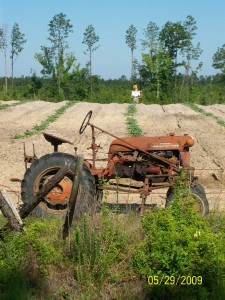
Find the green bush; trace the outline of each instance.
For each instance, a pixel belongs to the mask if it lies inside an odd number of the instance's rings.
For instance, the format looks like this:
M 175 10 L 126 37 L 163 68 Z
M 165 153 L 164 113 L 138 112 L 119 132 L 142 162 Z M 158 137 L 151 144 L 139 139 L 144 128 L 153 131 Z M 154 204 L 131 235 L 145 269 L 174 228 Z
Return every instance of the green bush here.
M 23 237 L 19 234 L 14 234 L 10 232 L 6 232 L 3 236 L 4 236 L 4 240 L 0 240 L 0 284 L 1 284 L 8 281 L 12 278 L 16 277 L 21 271 L 22 266 L 24 266 L 25 260 L 25 246 L 21 241 L 21 237 Z
M 0 283 L 6 282 L 15 277 L 19 274 L 26 272 L 31 257 L 33 262 L 36 266 L 39 273 L 45 275 L 48 273 L 48 265 L 61 261 L 61 249 L 59 247 L 59 243 L 55 233 L 58 232 L 59 226 L 58 220 L 52 221 L 47 225 L 48 222 L 41 220 L 37 220 L 27 225 L 26 228 L 25 234 L 18 233 L 6 232 L 3 237 L 3 240 L 0 240 Z M 53 237 L 52 240 L 48 240 L 51 233 Z M 58 248 L 56 251 L 56 246 Z
M 182 188 L 182 193 L 188 192 L 181 180 L 176 189 L 177 193 L 173 202 L 169 208 L 165 209 L 158 208 L 154 212 L 145 216 L 142 221 L 142 225 L 146 235 L 145 239 L 134 256 L 133 261 L 137 274 L 147 282 L 147 278 L 155 278 L 155 283 L 147 284 L 150 296 L 160 297 L 157 299 L 163 299 L 164 295 L 167 295 L 168 299 L 205 299 L 213 299 L 218 291 L 225 296 L 224 292 L 225 282 L 224 278 L 225 270 L 225 254 L 223 242 L 225 236 L 220 232 L 215 232 L 211 227 L 208 219 L 202 217 L 195 213 L 193 207 L 193 203 L 187 202 L 185 204 L 180 201 L 179 195 Z M 187 276 L 196 276 L 200 281 L 187 285 L 186 280 Z M 214 298 L 218 300 L 223 298 Z

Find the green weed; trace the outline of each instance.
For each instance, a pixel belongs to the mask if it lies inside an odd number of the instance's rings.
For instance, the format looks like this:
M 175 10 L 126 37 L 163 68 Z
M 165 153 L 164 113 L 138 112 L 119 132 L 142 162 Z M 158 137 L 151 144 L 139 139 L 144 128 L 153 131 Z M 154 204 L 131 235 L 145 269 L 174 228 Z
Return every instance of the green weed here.
M 125 123 L 126 121 L 128 135 L 133 136 L 139 136 L 143 135 L 141 128 L 138 126 L 137 121 L 133 116 L 137 110 L 136 105 L 134 104 L 130 104 L 128 107 L 126 114 L 125 112 L 126 119 Z
M 136 104 L 130 104 L 128 107 L 127 112 L 124 114 L 127 116 L 133 116 L 133 115 L 137 110 L 136 106 L 134 105 Z
M 101 212 L 93 218 L 91 218 L 85 215 L 82 222 L 75 229 L 72 240 L 71 252 L 74 268 L 75 278 L 83 287 L 82 291 L 71 299 L 123 299 L 124 293 L 130 300 L 140 287 L 132 284 L 135 281 L 140 281 L 136 277 L 131 262 L 132 255 L 134 254 L 140 239 L 139 235 L 140 229 L 140 220 L 133 214 L 123 216 L 113 213 L 109 209 L 107 205 L 103 204 Z M 133 238 L 134 234 L 136 237 L 135 241 Z
M 2 290 L 2 292 L 0 288 L 0 298 L 2 300 L 9 300 L 13 299 L 20 300 L 35 300 L 36 298 L 32 296 L 34 296 L 35 290 L 31 283 L 29 282 L 28 278 L 25 277 L 24 274 L 17 274 L 15 277 L 10 279 L 10 281 L 6 282 L 4 285 L 4 290 Z
M 127 117 L 126 122 L 128 130 L 128 134 L 132 136 L 141 136 L 143 134 L 141 128 L 138 126 L 137 121 L 137 120 L 132 117 Z
M 10 107 L 14 107 L 28 102 L 32 102 L 29 100 L 24 100 L 10 104 L 6 104 L 0 105 L 0 110 L 2 110 L 6 109 Z

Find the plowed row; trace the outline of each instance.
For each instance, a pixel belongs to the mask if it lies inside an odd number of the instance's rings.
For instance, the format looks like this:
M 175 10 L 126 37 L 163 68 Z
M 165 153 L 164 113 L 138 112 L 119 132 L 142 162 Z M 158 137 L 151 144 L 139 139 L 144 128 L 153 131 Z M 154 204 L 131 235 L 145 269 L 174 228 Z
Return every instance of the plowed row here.
M 206 190 L 210 203 L 211 207 L 217 206 L 224 207 L 225 184 L 225 128 L 217 123 L 215 119 L 196 112 L 184 105 L 179 104 L 163 105 L 150 105 L 138 104 L 136 114 L 134 115 L 145 136 L 158 135 L 164 135 L 170 132 L 174 132 L 179 135 L 188 134 L 194 138 L 195 144 L 191 150 L 191 160 L 192 164 L 196 169 L 196 174 Z M 19 183 L 12 183 L 9 178 L 16 177 L 22 179 L 24 174 L 23 151 L 23 143 L 26 142 L 26 150 L 27 154 L 32 154 L 33 143 L 34 144 L 37 157 L 52 151 L 52 146 L 46 142 L 41 134 L 28 137 L 12 141 L 11 137 L 17 134 L 22 134 L 27 130 L 31 130 L 34 125 L 39 124 L 56 110 L 66 103 L 52 103 L 40 101 L 36 101 L 12 107 L 0 111 L 0 134 L 1 138 L 0 149 L 0 189 L 5 188 L 20 192 L 20 187 Z M 67 144 L 63 144 L 59 149 L 73 154 L 75 145 L 78 148 L 78 153 L 83 152 L 85 157 L 90 157 L 91 153 L 87 148 L 90 147 L 91 139 L 91 132 L 89 127 L 81 136 L 78 132 L 83 119 L 89 110 L 93 111 L 91 122 L 97 126 L 118 136 L 126 136 L 127 132 L 124 113 L 127 111 L 128 104 L 109 104 L 87 103 L 76 103 L 47 128 L 47 132 L 69 140 L 74 143 L 74 146 Z M 103 148 L 99 150 L 99 157 L 102 158 L 107 155 L 108 147 L 113 138 L 102 133 L 98 133 L 96 137 L 98 143 Z M 220 119 L 225 120 L 225 105 L 213 105 L 215 106 L 201 107 L 206 111 L 211 112 Z M 159 191 L 148 197 L 150 202 L 156 202 L 163 205 L 165 200 L 165 191 Z M 129 198 L 136 199 L 131 194 Z M 129 199 L 126 194 L 124 199 Z

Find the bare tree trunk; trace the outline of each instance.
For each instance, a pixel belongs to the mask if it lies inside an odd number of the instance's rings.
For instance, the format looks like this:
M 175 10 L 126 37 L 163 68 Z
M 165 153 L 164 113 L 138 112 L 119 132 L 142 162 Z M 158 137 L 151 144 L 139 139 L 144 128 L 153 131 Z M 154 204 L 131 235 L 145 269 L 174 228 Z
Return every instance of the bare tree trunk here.
M 60 34 L 59 33 L 58 48 L 58 95 L 60 95 L 60 88 L 61 90 L 60 82 L 60 78 L 61 76 L 60 71 L 61 73 L 60 68 L 60 54 L 61 56 L 60 50 L 61 42 L 60 38 Z
M 13 60 L 13 56 L 12 54 L 11 65 L 11 75 L 12 79 L 11 77 L 11 82 L 12 92 L 14 88 L 14 65 Z
M 160 93 L 160 83 L 158 78 L 157 83 L 157 99 L 159 99 Z
M 186 97 L 186 101 L 189 102 L 189 74 L 190 66 L 190 62 L 188 59 L 187 63 L 186 74 L 186 94 L 187 92 Z
M 93 96 L 93 87 L 92 72 L 92 57 L 91 52 L 92 54 L 92 49 L 90 49 L 90 88 L 91 100 Z
M 7 25 L 4 25 L 3 30 L 3 42 L 4 54 L 4 58 L 5 74 L 5 92 L 7 95 L 8 89 L 8 85 L 7 70 Z
M 180 89 L 179 98 L 181 99 L 182 98 L 182 94 L 185 81 L 185 78 L 183 78 L 182 83 Z
M 8 89 L 8 85 L 7 70 L 7 60 L 6 47 L 4 50 L 4 56 L 5 70 L 5 92 L 7 95 Z
M 134 69 L 133 71 L 134 67 L 134 60 L 133 55 L 134 57 L 133 52 L 133 50 L 131 50 L 131 80 L 132 86 L 134 82 L 133 81 L 133 73 Z
M 176 53 L 175 62 L 175 75 L 174 84 L 174 88 L 175 102 L 177 102 L 177 55 Z

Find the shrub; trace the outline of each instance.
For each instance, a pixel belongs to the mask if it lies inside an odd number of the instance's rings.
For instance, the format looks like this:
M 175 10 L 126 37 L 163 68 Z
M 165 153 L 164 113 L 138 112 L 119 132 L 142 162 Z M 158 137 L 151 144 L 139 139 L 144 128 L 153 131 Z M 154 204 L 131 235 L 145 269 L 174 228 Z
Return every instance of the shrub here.
M 4 233 L 4 239 L 0 241 L 0 283 L 9 281 L 13 278 L 17 277 L 17 274 L 26 273 L 28 267 L 29 269 L 30 258 L 32 258 L 32 263 L 36 266 L 38 274 L 46 275 L 48 272 L 48 266 L 61 260 L 62 249 L 59 244 L 57 237 L 55 234 L 59 228 L 59 224 L 58 220 L 52 221 L 48 224 L 48 222 L 41 220 L 35 220 L 35 221 L 27 225 L 25 234 L 8 232 Z M 49 241 L 49 236 L 52 232 L 53 239 Z M 56 245 L 58 248 L 56 251 Z
M 167 299 L 171 298 L 194 299 L 213 299 L 217 290 L 223 291 L 224 284 L 225 264 L 225 253 L 222 241 L 222 233 L 213 231 L 208 220 L 195 213 L 193 208 L 193 204 L 188 202 L 184 205 L 179 199 L 180 189 L 182 189 L 182 193 L 188 192 L 181 180 L 176 187 L 177 192 L 174 201 L 170 207 L 166 209 L 157 208 L 154 213 L 148 214 L 143 218 L 142 223 L 146 236 L 133 258 L 133 263 L 137 273 L 146 283 L 148 278 L 153 278 L 156 282 L 148 282 L 149 295 L 162 298 L 167 294 Z M 197 278 L 197 281 L 187 284 L 187 276 L 191 278 Z

